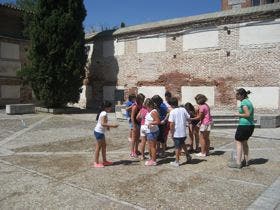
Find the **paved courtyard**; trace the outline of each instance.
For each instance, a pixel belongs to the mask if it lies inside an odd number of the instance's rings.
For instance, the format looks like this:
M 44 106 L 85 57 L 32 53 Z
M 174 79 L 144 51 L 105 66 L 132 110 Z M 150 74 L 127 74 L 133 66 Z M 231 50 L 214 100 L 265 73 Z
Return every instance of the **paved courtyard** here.
M 107 134 L 108 140 L 108 159 L 114 161 L 114 165 L 100 169 L 91 168 L 94 140 L 91 133 L 95 123 L 95 114 L 74 114 L 62 115 L 40 114 L 17 115 L 9 116 L 1 109 L 0 119 L 0 209 L 248 209 L 280 209 L 280 128 L 274 129 L 257 129 L 249 142 L 252 165 L 242 169 L 230 169 L 226 166 L 234 146 L 233 142 L 234 130 L 212 130 L 211 137 L 212 154 L 206 158 L 194 158 L 190 164 L 183 164 L 178 168 L 171 167 L 169 162 L 174 160 L 172 143 L 169 138 L 168 158 L 158 159 L 158 166 L 152 167 L 146 167 L 142 161 L 128 158 L 128 129 L 127 122 L 123 121 L 118 122 L 120 126 Z M 112 121 L 117 121 L 111 113 L 110 117 Z

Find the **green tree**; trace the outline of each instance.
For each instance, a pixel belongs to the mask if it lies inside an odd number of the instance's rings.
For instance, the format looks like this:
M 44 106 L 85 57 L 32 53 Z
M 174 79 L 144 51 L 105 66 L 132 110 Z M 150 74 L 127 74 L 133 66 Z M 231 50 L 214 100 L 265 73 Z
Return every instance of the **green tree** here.
M 29 33 L 31 45 L 28 55 L 30 63 L 27 67 L 22 69 L 18 74 L 31 85 L 37 99 L 46 107 L 63 107 L 69 102 L 74 103 L 78 101 L 84 76 L 84 67 L 86 62 L 85 43 L 83 25 L 83 21 L 86 15 L 86 11 L 84 7 L 83 0 L 38 0 L 38 4 L 31 22 L 29 29 Z

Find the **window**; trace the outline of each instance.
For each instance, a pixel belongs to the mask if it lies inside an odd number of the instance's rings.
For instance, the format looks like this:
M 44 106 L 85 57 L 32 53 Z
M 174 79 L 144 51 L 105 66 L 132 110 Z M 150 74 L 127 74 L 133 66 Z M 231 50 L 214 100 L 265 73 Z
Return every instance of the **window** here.
M 260 4 L 260 0 L 252 0 L 252 6 L 259 6 Z
M 266 4 L 274 3 L 274 0 L 266 0 Z

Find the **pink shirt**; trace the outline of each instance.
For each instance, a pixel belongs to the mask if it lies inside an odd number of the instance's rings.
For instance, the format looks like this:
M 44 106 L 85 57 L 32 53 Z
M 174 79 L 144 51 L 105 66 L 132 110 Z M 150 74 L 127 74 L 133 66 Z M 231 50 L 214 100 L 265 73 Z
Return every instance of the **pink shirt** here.
M 204 117 L 201 122 L 201 124 L 206 125 L 208 125 L 212 123 L 213 121 L 212 117 L 210 113 L 210 109 L 208 105 L 206 104 L 202 104 L 204 105 L 199 105 L 199 112 L 203 113 Z
M 141 121 L 141 125 L 144 125 L 145 123 L 145 118 L 148 112 L 149 111 L 145 108 L 147 107 L 142 106 L 141 110 L 140 108 Z

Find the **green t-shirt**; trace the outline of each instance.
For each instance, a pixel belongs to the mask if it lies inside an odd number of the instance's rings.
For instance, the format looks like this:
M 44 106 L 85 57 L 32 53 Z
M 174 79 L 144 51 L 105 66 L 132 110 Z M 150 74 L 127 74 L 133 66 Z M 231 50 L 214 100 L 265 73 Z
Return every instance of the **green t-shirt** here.
M 246 99 L 243 99 L 241 102 L 241 104 L 239 108 L 239 112 L 240 114 L 244 114 L 244 112 L 242 108 L 244 106 L 246 106 L 248 108 L 250 115 L 249 117 L 240 117 L 239 120 L 239 125 L 254 125 L 254 109 L 253 105 L 250 100 Z

